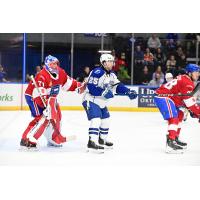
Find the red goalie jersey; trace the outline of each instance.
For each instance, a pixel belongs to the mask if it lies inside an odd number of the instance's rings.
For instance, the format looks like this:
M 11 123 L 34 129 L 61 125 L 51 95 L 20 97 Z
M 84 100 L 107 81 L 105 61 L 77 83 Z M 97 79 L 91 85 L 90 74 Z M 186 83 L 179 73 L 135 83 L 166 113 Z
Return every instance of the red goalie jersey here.
M 190 93 L 194 90 L 195 86 L 193 81 L 191 80 L 189 76 L 185 75 L 178 75 L 177 78 L 167 83 L 162 85 L 161 87 L 156 90 L 156 94 L 185 94 Z M 169 96 L 168 98 L 172 99 L 177 107 L 185 106 L 186 107 L 192 111 L 195 115 L 200 115 L 200 107 L 197 105 L 195 97 L 187 96 Z
M 62 68 L 58 67 L 58 74 L 56 78 L 52 77 L 52 75 L 44 68 L 36 75 L 35 80 L 40 91 L 40 92 L 45 99 L 48 99 L 50 93 L 51 87 L 56 85 L 60 85 L 64 91 L 75 91 L 75 89 L 81 86 L 81 83 L 76 81 L 76 80 L 68 76 L 67 74 Z M 28 86 L 25 92 L 25 95 L 31 96 L 34 100 L 40 107 L 44 107 L 44 106 L 38 92 L 34 85 L 32 81 L 31 81 Z

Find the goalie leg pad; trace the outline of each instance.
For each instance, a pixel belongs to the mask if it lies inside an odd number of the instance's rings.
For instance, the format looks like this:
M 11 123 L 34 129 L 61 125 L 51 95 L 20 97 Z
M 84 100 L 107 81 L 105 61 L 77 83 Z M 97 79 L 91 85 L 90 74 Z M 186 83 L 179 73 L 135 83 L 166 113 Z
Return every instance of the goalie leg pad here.
M 51 115 L 53 119 L 50 119 L 50 123 L 47 129 L 46 128 L 47 133 L 45 133 L 45 136 L 48 142 L 53 143 L 60 144 L 66 142 L 66 138 L 60 134 L 61 128 L 61 113 L 60 109 L 59 104 L 56 103 L 56 99 L 55 98 L 51 98 L 50 102 L 49 100 L 49 105 L 51 108 L 52 113 Z
M 48 120 L 53 119 L 55 119 L 56 121 L 57 115 L 57 107 L 56 109 L 57 105 L 57 102 L 56 97 L 50 97 L 47 102 L 47 106 L 43 113 L 46 117 Z
M 62 117 L 60 108 L 59 104 L 57 104 L 56 109 L 56 117 L 54 121 L 52 118 L 51 123 L 54 129 L 54 131 L 52 135 L 52 140 L 58 144 L 66 142 L 66 137 L 62 136 L 60 132 L 61 132 L 61 117 Z
M 57 114 L 57 104 L 56 106 L 57 102 L 56 97 L 50 97 L 48 101 L 48 103 L 47 107 L 49 107 L 50 111 L 50 119 L 57 120 L 58 115 Z
M 36 117 L 30 122 L 28 126 L 24 132 L 22 136 L 22 139 L 27 139 L 27 135 L 31 130 L 38 122 L 41 118 L 43 116 L 38 116 Z
M 30 141 L 35 143 L 44 132 L 47 127 L 49 123 L 49 119 L 48 121 L 45 117 L 42 117 L 39 121 L 30 131 L 27 135 L 27 137 Z
M 47 127 L 45 132 L 44 135 L 46 137 L 47 143 L 49 146 L 58 146 L 56 145 L 61 144 L 61 141 L 59 141 L 61 140 L 57 141 L 58 140 L 56 139 L 53 140 L 52 138 L 53 132 L 54 134 L 54 129 L 52 125 L 52 123 L 49 123 L 48 127 Z M 55 140 L 58 142 L 55 142 L 54 140 Z

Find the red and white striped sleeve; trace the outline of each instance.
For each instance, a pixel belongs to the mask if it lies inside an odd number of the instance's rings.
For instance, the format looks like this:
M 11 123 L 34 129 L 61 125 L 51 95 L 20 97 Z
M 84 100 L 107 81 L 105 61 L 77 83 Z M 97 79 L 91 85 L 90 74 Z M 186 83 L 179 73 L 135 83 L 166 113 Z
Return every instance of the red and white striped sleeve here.
M 72 78 L 67 75 L 66 82 L 63 84 L 62 89 L 65 91 L 75 91 L 76 89 L 77 88 L 81 86 L 81 83 Z

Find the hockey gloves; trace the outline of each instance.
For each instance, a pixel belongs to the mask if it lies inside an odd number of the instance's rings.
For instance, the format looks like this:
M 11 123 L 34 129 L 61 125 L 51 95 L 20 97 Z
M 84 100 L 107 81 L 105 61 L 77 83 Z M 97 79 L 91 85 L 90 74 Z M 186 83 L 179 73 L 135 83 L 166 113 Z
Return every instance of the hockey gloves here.
M 83 92 L 85 91 L 87 84 L 87 82 L 82 82 L 84 83 L 77 82 L 77 88 L 74 90 L 79 94 L 85 93 Z
M 189 111 L 191 118 L 198 118 L 199 124 L 200 122 L 200 117 L 196 115 L 191 111 L 189 109 Z
M 189 111 L 191 118 L 196 118 L 195 114 L 191 111 L 189 109 Z
M 113 98 L 114 96 L 111 90 L 107 90 L 107 89 L 103 91 L 102 96 L 107 99 Z
M 52 85 L 50 92 L 50 96 L 57 96 L 59 92 L 60 88 L 60 85 L 54 85 L 53 87 Z
M 130 90 L 124 94 L 126 95 L 132 100 L 137 98 L 137 94 L 135 90 Z

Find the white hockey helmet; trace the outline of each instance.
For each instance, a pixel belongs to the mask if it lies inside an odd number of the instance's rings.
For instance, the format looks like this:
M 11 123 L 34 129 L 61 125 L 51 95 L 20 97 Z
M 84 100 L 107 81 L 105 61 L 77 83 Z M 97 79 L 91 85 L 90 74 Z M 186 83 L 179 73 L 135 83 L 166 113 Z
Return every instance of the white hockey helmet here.
M 102 54 L 100 58 L 100 63 L 103 64 L 103 62 L 108 61 L 113 61 L 114 63 L 114 57 L 110 54 Z
M 165 77 L 166 79 L 173 78 L 173 77 L 172 73 L 166 73 Z
M 165 78 L 167 82 L 171 81 L 173 78 L 173 77 L 172 73 L 166 73 Z

